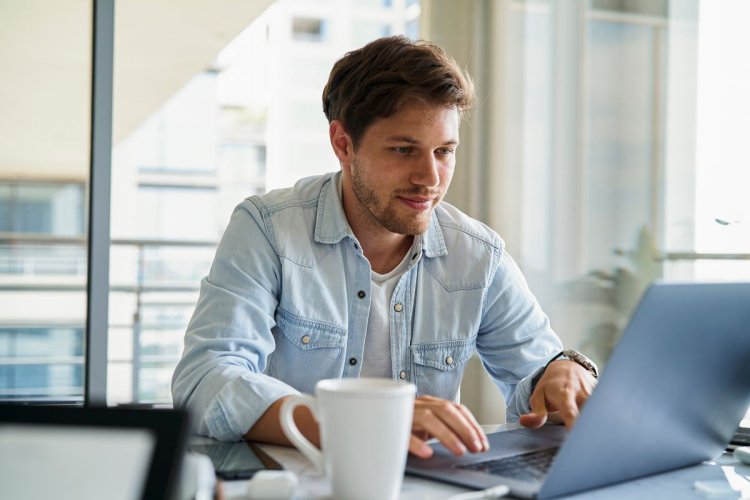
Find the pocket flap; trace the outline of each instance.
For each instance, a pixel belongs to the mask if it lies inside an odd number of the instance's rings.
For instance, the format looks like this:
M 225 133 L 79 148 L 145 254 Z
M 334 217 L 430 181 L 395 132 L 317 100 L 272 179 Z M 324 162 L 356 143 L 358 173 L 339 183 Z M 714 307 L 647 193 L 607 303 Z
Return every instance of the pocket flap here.
M 346 339 L 346 330 L 342 328 L 319 322 L 300 318 L 280 309 L 276 317 L 277 326 L 290 342 L 303 350 L 321 348 L 344 347 Z
M 475 343 L 476 337 L 469 339 L 442 342 L 438 343 L 413 345 L 411 349 L 414 362 L 419 365 L 428 366 L 441 370 L 448 371 L 453 370 L 467 362 L 471 357 L 475 349 Z

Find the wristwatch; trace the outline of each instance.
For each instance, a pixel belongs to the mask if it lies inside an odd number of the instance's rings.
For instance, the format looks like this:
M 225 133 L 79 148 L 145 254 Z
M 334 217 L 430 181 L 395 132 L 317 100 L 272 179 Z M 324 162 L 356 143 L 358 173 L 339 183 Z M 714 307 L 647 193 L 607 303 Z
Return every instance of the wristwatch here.
M 544 368 L 532 379 L 532 393 L 535 388 L 537 383 L 541 378 L 549 365 L 553 362 L 560 359 L 566 359 L 575 362 L 587 370 L 594 378 L 598 378 L 598 367 L 594 362 L 584 355 L 579 352 L 572 349 L 564 349 L 548 361 Z
M 579 352 L 572 349 L 564 349 L 547 364 L 558 359 L 563 358 L 576 362 L 588 371 L 594 378 L 598 378 L 598 367 L 594 362 L 584 355 Z

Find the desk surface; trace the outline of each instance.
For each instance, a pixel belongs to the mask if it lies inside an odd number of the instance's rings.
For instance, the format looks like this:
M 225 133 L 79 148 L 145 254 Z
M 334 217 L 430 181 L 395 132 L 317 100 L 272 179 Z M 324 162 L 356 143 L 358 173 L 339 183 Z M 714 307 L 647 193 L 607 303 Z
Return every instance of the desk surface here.
M 750 467 L 741 463 L 727 453 L 713 461 L 705 462 L 699 465 L 632 481 L 567 497 L 571 499 L 643 500 L 647 498 L 674 499 L 695 499 L 740 498 L 744 492 L 745 498 L 750 498 Z M 327 499 L 330 494 L 330 486 L 326 478 L 318 475 L 311 463 L 295 449 L 269 445 L 262 445 L 263 449 L 287 469 L 296 473 L 300 482 L 299 499 Z M 472 491 L 465 488 L 406 475 L 404 479 L 400 498 L 404 500 L 443 500 L 464 492 Z M 224 490 L 227 500 L 246 499 L 245 494 L 247 481 L 233 481 L 224 483 Z M 712 486 L 733 488 L 737 493 L 719 496 L 703 493 L 695 488 L 695 481 L 709 482 Z M 484 426 L 487 433 L 500 429 L 504 426 Z

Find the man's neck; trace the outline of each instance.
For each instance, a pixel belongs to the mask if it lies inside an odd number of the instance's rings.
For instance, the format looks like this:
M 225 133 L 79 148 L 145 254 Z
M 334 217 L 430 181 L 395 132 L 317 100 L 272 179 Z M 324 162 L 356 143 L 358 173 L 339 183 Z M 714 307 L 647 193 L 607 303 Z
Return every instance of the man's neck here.
M 414 236 L 406 235 L 391 234 L 378 236 L 371 233 L 366 233 L 357 236 L 364 254 L 370 263 L 372 270 L 379 274 L 386 274 L 395 268 L 402 260 L 413 244 Z
M 376 221 L 373 216 L 354 201 L 353 194 L 350 199 L 346 194 L 347 189 L 343 188 L 340 192 L 345 215 L 351 229 L 361 246 L 363 253 L 370 263 L 372 270 L 379 274 L 386 274 L 395 268 L 402 260 L 413 244 L 414 236 L 395 233 L 388 230 Z M 342 185 L 347 181 L 342 178 Z

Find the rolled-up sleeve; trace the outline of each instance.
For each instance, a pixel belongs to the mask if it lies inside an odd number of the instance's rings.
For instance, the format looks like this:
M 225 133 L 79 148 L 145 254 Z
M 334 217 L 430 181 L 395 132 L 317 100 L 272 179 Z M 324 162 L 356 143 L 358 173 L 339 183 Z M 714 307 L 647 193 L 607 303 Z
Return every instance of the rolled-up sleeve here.
M 209 275 L 202 280 L 199 299 L 187 329 L 183 355 L 171 379 L 174 405 L 189 408 L 197 433 L 224 440 L 234 440 L 242 437 L 274 401 L 284 396 L 299 393 L 294 388 L 263 373 L 269 356 L 276 346 L 272 331 L 280 284 L 280 261 L 260 211 L 252 201 L 247 200 L 236 208 L 219 245 Z
M 485 368 L 506 399 L 506 419 L 510 422 L 518 420 L 519 416 L 530 411 L 529 400 L 534 376 L 540 371 L 549 359 L 562 349 L 562 343 L 551 327 L 548 318 L 529 289 L 525 279 L 510 255 L 501 250 L 498 254 L 498 265 L 485 295 L 482 320 L 477 339 L 477 349 Z

